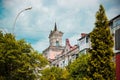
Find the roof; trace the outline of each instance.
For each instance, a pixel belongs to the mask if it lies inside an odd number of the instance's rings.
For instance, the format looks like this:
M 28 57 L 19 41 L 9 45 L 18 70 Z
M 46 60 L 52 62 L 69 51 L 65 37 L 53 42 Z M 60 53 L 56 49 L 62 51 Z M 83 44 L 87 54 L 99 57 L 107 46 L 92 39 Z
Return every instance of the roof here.
M 57 33 L 62 35 L 63 33 L 64 32 L 58 31 L 56 21 L 55 23 L 54 30 L 52 32 L 52 29 L 49 35 L 49 39 L 53 34 L 56 34 Z
M 88 38 L 90 34 L 86 34 L 85 36 L 78 39 L 79 40 L 81 40 L 88 36 Z
M 120 17 L 120 14 L 118 15 L 112 19 L 111 18 L 110 23 L 114 21 L 112 20 L 114 20 Z

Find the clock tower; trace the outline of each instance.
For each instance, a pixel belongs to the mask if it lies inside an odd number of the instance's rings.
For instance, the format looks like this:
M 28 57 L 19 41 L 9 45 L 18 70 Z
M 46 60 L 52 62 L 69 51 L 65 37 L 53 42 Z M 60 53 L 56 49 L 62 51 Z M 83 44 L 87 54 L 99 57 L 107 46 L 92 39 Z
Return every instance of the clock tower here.
M 64 47 L 62 45 L 62 39 L 63 33 L 60 31 L 58 31 L 56 23 L 55 24 L 53 31 L 52 29 L 49 35 L 49 47 L 43 51 L 43 55 L 51 62 L 51 60 L 55 60 L 56 58 L 56 56 L 60 55 L 64 49 Z
M 62 32 L 57 30 L 57 26 L 55 22 L 55 25 L 54 30 L 50 32 L 49 39 L 50 46 L 56 46 L 57 47 L 62 46 L 62 39 L 63 33 Z

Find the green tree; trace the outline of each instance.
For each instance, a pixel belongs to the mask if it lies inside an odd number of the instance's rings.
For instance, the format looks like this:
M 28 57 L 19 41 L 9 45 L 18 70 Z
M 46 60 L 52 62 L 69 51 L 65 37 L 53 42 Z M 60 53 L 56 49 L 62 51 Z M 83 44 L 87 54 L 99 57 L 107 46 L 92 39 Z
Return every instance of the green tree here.
M 16 40 L 14 36 L 11 34 L 10 33 L 4 34 L 0 31 L 0 79 L 3 80 L 32 80 L 36 79 L 36 75 L 37 76 L 35 73 L 37 68 L 41 68 L 45 66 L 45 65 L 49 63 L 48 62 L 42 55 L 35 51 L 34 50 L 30 45 L 30 44 L 27 43 L 23 40 Z
M 47 68 L 42 71 L 42 73 L 41 80 L 70 80 L 68 78 L 69 74 L 67 70 L 66 69 L 62 69 L 57 67 L 50 67 L 52 68 Z
M 95 28 L 93 30 L 90 34 L 91 44 L 92 49 L 90 50 L 91 56 L 89 63 L 89 77 L 94 80 L 115 80 L 115 65 L 113 61 L 113 55 L 114 57 L 113 48 L 113 39 L 110 31 L 109 24 L 107 17 L 105 13 L 104 7 L 101 5 L 100 4 L 99 11 L 97 11 L 96 16 Z
M 33 72 L 34 70 L 34 74 L 37 79 L 39 79 L 39 78 L 41 74 L 41 70 L 46 67 L 49 63 L 47 59 L 42 56 L 44 55 L 37 53 L 39 52 L 34 51 L 30 54 L 29 55 L 30 59 L 29 62 L 31 66 L 30 68 Z
M 88 80 L 88 73 L 87 69 L 88 67 L 88 58 L 90 58 L 90 54 L 81 54 L 78 58 L 68 65 L 67 68 L 70 74 L 70 79 L 73 80 L 86 80 L 87 79 Z

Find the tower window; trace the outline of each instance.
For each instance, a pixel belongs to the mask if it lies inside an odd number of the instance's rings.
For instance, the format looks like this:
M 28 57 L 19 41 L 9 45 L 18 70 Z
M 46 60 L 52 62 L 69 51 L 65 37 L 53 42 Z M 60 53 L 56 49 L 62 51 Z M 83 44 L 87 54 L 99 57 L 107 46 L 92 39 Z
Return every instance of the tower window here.
M 56 41 L 56 45 L 58 48 L 59 44 L 59 41 Z

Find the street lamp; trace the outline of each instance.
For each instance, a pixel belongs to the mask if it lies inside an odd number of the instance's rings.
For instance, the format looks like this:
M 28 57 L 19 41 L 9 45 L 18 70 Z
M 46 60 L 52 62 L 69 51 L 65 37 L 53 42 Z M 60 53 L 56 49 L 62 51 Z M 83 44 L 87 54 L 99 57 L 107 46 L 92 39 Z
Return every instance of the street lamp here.
M 33 7 L 29 7 L 27 8 L 26 8 L 20 11 L 17 15 L 14 22 L 13 27 L 13 31 L 12 31 L 14 35 L 15 26 L 17 19 L 21 13 L 25 11 L 33 9 L 31 8 Z

